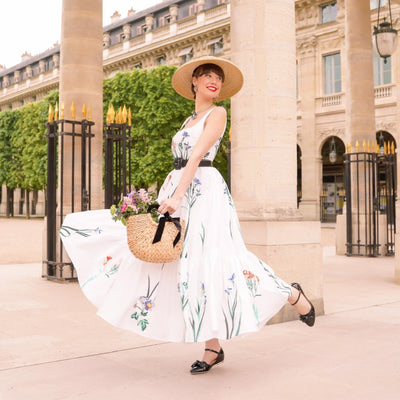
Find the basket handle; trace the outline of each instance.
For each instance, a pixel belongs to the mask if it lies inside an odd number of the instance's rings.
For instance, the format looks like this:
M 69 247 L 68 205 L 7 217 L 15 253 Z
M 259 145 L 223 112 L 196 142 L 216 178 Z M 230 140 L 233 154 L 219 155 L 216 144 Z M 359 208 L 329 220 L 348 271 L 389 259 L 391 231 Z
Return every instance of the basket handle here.
M 181 232 L 182 230 L 180 222 L 180 218 L 172 218 L 168 212 L 166 212 L 159 220 L 158 226 L 152 243 L 156 243 L 160 241 L 163 233 L 164 231 L 166 221 L 174 223 L 175 227 L 177 228 L 178 232 L 173 242 L 173 246 L 174 248 L 179 241 L 181 237 Z M 157 204 L 153 204 L 148 207 L 147 212 L 149 213 L 154 209 L 158 209 L 159 205 Z
M 156 203 L 154 204 L 152 204 L 148 207 L 147 212 L 148 213 L 149 213 L 154 209 L 158 209 L 159 207 L 160 206 Z

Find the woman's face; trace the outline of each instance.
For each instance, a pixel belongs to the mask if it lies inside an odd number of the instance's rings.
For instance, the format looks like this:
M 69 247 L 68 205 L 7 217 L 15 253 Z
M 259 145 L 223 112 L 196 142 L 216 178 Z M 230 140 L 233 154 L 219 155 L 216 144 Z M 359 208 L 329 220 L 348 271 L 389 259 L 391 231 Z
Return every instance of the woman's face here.
M 198 77 L 193 77 L 193 83 L 197 88 L 196 99 L 198 96 L 215 99 L 220 93 L 223 81 L 222 77 L 215 73 L 210 71 L 201 75 Z

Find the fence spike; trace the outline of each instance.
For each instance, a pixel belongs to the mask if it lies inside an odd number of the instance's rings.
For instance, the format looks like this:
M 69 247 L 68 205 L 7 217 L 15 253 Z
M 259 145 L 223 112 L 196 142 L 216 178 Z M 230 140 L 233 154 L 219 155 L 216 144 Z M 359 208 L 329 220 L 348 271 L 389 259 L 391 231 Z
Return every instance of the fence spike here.
M 127 110 L 126 105 L 123 106 L 122 115 L 122 123 L 126 123 L 127 121 Z
M 55 108 L 54 113 L 55 111 L 54 115 L 54 119 L 57 120 L 58 120 L 59 112 L 58 102 L 56 102 Z
M 64 119 L 64 114 L 65 116 L 64 111 L 65 109 L 64 102 L 62 102 L 61 105 L 60 119 L 64 120 L 62 119 Z
M 114 123 L 115 119 L 115 111 L 113 106 L 111 103 L 110 110 L 110 119 L 111 117 L 110 123 Z
M 132 124 L 132 116 L 131 109 L 129 106 L 128 113 L 128 126 L 131 126 Z
M 359 142 L 360 141 L 356 140 L 355 148 L 357 153 L 359 152 Z
M 54 120 L 54 113 L 53 108 L 51 104 L 49 104 L 48 117 L 48 122 L 53 122 Z
M 86 106 L 84 102 L 82 109 L 82 119 L 85 120 L 87 116 Z
M 72 101 L 71 108 L 71 116 L 73 121 L 75 121 L 76 114 L 76 110 L 75 106 L 74 101 Z

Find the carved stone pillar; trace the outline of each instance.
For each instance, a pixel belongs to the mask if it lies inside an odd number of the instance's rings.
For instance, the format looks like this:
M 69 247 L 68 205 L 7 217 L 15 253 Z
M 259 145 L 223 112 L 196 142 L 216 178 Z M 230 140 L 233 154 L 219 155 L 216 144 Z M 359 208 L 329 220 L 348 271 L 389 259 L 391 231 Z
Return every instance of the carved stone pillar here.
M 346 135 L 353 143 L 358 139 L 361 144 L 363 140 L 375 140 L 375 116 L 374 93 L 372 42 L 370 16 L 370 5 L 368 1 L 362 0 L 346 1 L 345 14 L 345 53 L 343 59 L 343 63 L 346 73 L 346 83 L 345 87 L 346 99 Z
M 45 64 L 44 60 L 40 60 L 39 63 L 39 73 L 41 74 L 46 72 L 45 69 Z
M 319 206 L 320 183 L 318 171 L 320 167 L 317 163 L 316 135 L 315 130 L 315 99 L 316 95 L 315 80 L 315 62 L 315 51 L 317 43 L 317 39 L 314 35 L 301 40 L 297 43 L 298 53 L 298 76 L 302 78 L 298 80 L 298 92 L 301 108 L 301 118 L 302 144 L 301 148 L 302 156 L 302 196 L 299 208 L 306 220 L 319 220 L 320 213 Z
M 123 26 L 123 30 L 124 40 L 129 40 L 130 38 L 131 30 L 131 26 L 130 24 L 126 24 L 124 25 Z
M 53 60 L 54 68 L 58 68 L 60 64 L 60 58 L 59 54 L 54 54 L 52 58 Z
M 154 21 L 154 17 L 152 13 L 151 15 L 147 15 L 145 18 L 145 23 L 147 28 L 147 32 L 151 31 L 153 27 Z
M 29 64 L 26 68 L 26 74 L 27 78 L 31 78 L 32 76 L 32 68 Z
M 111 38 L 110 34 L 109 32 L 105 32 L 103 35 L 103 46 L 104 48 L 108 48 L 110 46 Z
M 231 0 L 231 37 L 232 61 L 238 64 L 244 73 L 244 87 L 232 100 L 232 192 L 241 222 L 243 234 L 248 248 L 275 269 L 277 275 L 289 282 L 298 279 L 306 284 L 307 289 L 316 306 L 317 313 L 323 313 L 320 232 L 320 221 L 302 221 L 301 213 L 297 209 L 297 155 L 296 150 L 297 132 L 295 12 L 293 0 Z M 273 321 L 279 321 L 297 318 L 291 307 L 285 307 Z
M 171 23 L 175 23 L 177 20 L 179 7 L 175 4 L 174 4 L 169 7 L 169 12 L 171 16 Z
M 197 0 L 197 12 L 202 12 L 204 10 L 205 0 Z
M 73 101 L 77 111 L 77 119 L 81 119 L 81 112 L 83 104 L 91 106 L 92 119 L 95 123 L 93 130 L 95 136 L 92 140 L 92 158 L 91 205 L 93 210 L 103 207 L 104 198 L 102 186 L 102 144 L 103 98 L 102 94 L 103 86 L 102 43 L 103 32 L 102 21 L 102 0 L 63 0 L 61 55 L 60 82 L 60 103 L 65 102 L 65 118 L 70 119 L 70 107 Z M 66 193 L 63 206 L 67 208 L 71 197 L 71 193 Z M 76 189 L 76 194 L 79 199 L 75 204 L 80 204 L 80 191 Z M 63 171 L 67 174 L 70 169 L 66 164 Z M 70 183 L 65 182 L 65 188 L 70 188 Z M 65 157 L 65 162 L 68 163 L 68 157 Z M 64 180 L 73 179 L 67 176 Z M 80 180 L 76 177 L 75 182 Z

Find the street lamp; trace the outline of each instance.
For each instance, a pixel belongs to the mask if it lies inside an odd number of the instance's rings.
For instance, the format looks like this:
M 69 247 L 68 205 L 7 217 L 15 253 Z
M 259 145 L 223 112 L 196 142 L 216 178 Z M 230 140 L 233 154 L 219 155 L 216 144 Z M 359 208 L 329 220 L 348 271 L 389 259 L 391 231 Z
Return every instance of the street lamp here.
M 332 136 L 331 143 L 331 150 L 329 154 L 329 160 L 332 164 L 336 162 L 337 158 L 336 146 L 334 138 Z
M 379 0 L 378 7 L 378 11 L 377 26 L 374 26 L 373 39 L 373 44 L 376 51 L 380 57 L 384 58 L 384 63 L 387 63 L 387 58 L 393 54 L 396 49 L 397 45 L 397 30 L 393 29 L 392 21 L 391 6 L 390 0 L 388 0 L 389 16 L 391 22 L 386 22 L 386 17 L 384 17 L 384 21 L 380 23 L 379 20 L 380 16 L 381 0 Z
M 379 141 L 379 152 L 381 155 L 385 153 L 384 148 L 384 138 L 382 132 L 380 132 Z

